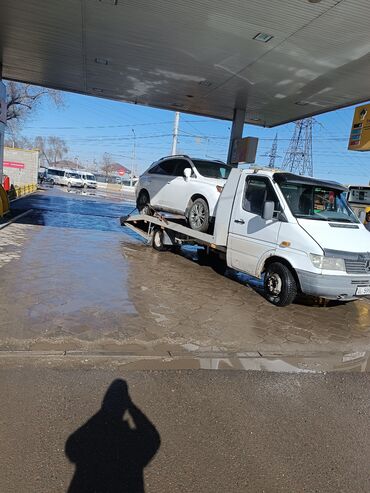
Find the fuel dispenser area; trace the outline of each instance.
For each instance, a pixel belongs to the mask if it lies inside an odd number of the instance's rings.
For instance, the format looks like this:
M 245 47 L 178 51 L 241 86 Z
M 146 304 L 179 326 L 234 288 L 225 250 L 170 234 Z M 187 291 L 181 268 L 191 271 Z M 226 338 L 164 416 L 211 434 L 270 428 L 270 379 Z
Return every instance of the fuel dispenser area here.
M 356 214 L 360 219 L 363 224 L 365 220 L 365 216 L 367 211 L 370 206 L 370 186 L 362 186 L 364 185 L 356 186 L 353 185 L 349 187 L 347 200 Z
M 362 152 L 370 151 L 370 104 L 365 104 L 355 108 L 348 146 L 348 150 Z M 370 209 L 370 182 L 369 186 L 363 185 L 352 185 L 348 187 L 348 191 L 347 200 L 361 221 L 361 222 L 365 223 L 366 214 Z

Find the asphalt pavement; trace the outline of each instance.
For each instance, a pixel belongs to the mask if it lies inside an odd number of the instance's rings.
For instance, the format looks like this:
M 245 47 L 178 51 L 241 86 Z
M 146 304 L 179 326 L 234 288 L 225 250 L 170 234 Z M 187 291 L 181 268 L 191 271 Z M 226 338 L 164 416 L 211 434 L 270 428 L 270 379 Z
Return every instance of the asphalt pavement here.
M 24 365 L 1 368 L 0 434 L 1 438 L 0 463 L 1 472 L 0 489 L 3 493 L 98 492 L 195 493 L 234 492 L 301 493 L 305 492 L 340 493 L 362 493 L 370 491 L 369 460 L 370 453 L 369 408 L 370 379 L 368 373 L 293 374 L 260 372 L 192 371 L 124 371 L 119 369 L 83 368 L 83 364 L 54 368 L 35 368 Z
M 56 188 L 37 193 L 13 203 L 13 215 L 28 213 L 0 231 L 0 434 L 0 492 L 46 492 L 234 492 L 349 492 L 353 493 L 370 491 L 369 389 L 370 304 L 368 299 L 345 304 L 323 304 L 316 300 L 300 300 L 286 308 L 275 308 L 263 298 L 260 284 L 233 271 L 221 276 L 202 260 L 195 248 L 183 249 L 179 254 L 155 252 L 129 231 L 120 226 L 118 217 L 129 213 L 134 206 L 117 196 L 71 194 Z

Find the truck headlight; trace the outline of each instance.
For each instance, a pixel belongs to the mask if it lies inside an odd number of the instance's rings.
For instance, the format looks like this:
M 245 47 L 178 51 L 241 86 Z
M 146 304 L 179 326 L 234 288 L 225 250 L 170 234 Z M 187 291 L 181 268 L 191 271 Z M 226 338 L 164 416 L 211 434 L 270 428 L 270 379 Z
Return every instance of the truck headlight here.
M 320 255 L 314 254 L 310 254 L 310 258 L 313 265 L 317 268 L 325 270 L 334 270 L 345 271 L 345 266 L 344 259 L 340 258 L 328 257 Z

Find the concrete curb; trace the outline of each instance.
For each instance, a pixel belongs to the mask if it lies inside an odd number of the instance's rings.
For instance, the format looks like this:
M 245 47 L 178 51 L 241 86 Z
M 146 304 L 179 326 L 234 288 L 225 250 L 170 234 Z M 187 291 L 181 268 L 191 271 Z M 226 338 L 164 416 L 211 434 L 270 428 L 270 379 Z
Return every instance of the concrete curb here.
M 300 355 L 287 354 L 259 356 L 255 352 L 246 353 L 242 356 L 233 354 L 194 354 L 174 355 L 168 351 L 161 354 L 153 354 L 143 355 L 96 352 L 75 350 L 58 351 L 54 350 L 0 350 L 0 370 L 6 367 L 17 367 L 27 365 L 54 368 L 83 368 L 88 369 L 121 368 L 126 370 L 155 371 L 169 370 L 260 371 L 275 373 L 308 373 L 315 374 L 333 372 L 366 372 L 370 370 L 367 364 L 369 354 L 365 352 L 356 352 L 350 353 L 334 352 Z

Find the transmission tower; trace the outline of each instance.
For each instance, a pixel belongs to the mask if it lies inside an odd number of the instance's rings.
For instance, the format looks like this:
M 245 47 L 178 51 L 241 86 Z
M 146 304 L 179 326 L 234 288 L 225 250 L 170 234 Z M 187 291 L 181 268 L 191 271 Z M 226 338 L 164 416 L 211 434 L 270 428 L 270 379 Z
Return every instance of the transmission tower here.
M 290 141 L 288 149 L 284 157 L 282 165 L 282 169 L 301 175 L 313 176 L 312 142 L 312 136 L 313 118 L 307 118 L 307 119 L 296 121 L 292 139 Z
M 263 154 L 263 156 L 266 156 L 270 158 L 268 167 L 271 168 L 275 168 L 275 164 L 276 158 L 277 158 L 281 157 L 277 155 L 277 144 L 278 140 L 277 133 L 276 133 L 271 149 L 269 153 Z

